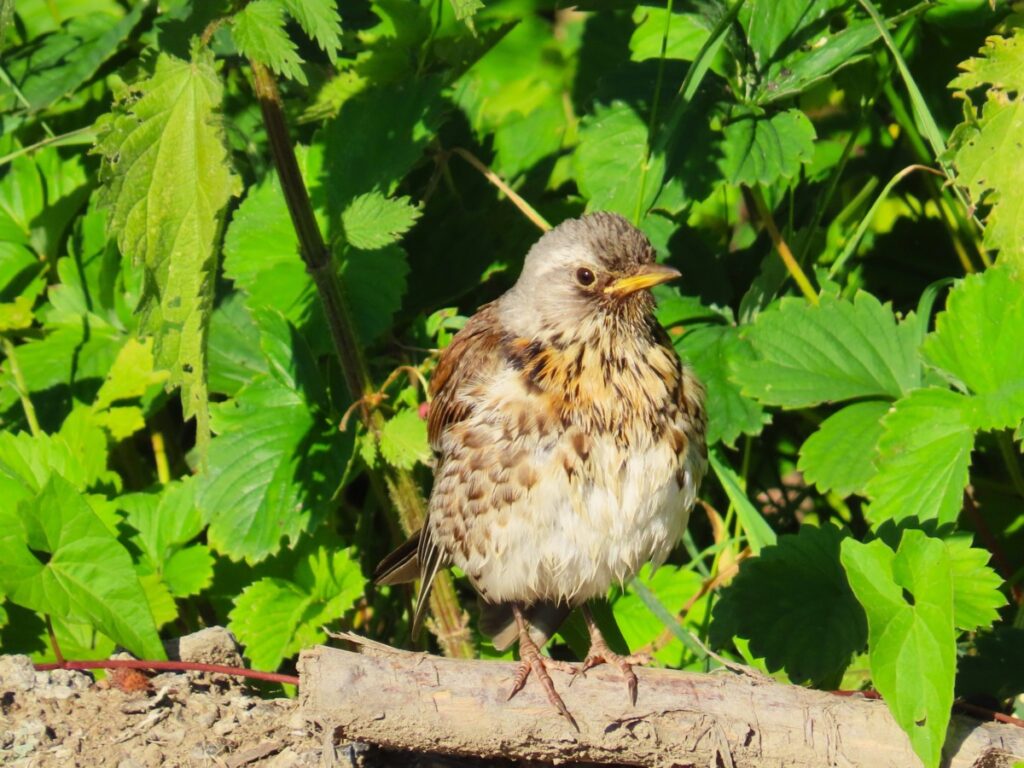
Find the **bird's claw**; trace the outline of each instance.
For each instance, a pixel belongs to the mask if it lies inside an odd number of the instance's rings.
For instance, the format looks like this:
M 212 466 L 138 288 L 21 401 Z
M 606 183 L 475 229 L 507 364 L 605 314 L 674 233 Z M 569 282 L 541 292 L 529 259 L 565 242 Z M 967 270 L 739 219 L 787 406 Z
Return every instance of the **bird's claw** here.
M 521 649 L 523 657 L 519 664 L 513 679 L 512 688 L 506 700 L 510 700 L 522 689 L 532 671 L 544 689 L 549 701 L 559 714 L 568 721 L 576 731 L 580 731 L 578 724 L 555 689 L 554 684 L 547 669 L 548 666 L 563 671 L 567 670 L 565 663 L 545 658 L 539 652 L 535 653 L 528 651 L 524 654 Z
M 591 647 L 586 658 L 573 672 L 573 676 L 569 683 L 570 687 L 578 677 L 585 677 L 587 671 L 602 664 L 609 664 L 619 669 L 625 679 L 631 704 L 635 706 L 638 694 L 638 680 L 632 666 L 643 666 L 649 664 L 652 659 L 650 655 L 642 653 L 623 656 L 612 651 L 602 642 L 594 642 Z

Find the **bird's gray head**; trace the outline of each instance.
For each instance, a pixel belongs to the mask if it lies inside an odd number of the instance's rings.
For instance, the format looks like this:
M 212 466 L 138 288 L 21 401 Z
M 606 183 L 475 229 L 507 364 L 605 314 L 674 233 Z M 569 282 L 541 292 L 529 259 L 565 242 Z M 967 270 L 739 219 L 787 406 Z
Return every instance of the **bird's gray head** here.
M 504 321 L 518 336 L 535 337 L 554 332 L 569 336 L 587 332 L 595 322 L 611 328 L 644 324 L 655 304 L 648 288 L 679 276 L 678 270 L 654 263 L 654 251 L 647 237 L 623 217 L 613 213 L 599 212 L 564 222 L 541 237 L 528 253 L 519 280 L 499 305 Z

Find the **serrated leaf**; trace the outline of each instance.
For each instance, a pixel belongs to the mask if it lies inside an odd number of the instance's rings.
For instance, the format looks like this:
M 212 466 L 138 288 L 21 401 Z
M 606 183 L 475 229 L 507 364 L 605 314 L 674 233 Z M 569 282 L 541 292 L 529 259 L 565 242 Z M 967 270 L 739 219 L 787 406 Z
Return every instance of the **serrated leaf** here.
M 850 534 L 831 525 L 818 528 L 804 524 L 797 534 L 780 536 L 775 544 L 764 548 L 758 557 L 744 561 L 736 578 L 723 591 L 714 609 L 710 636 L 713 644 L 726 644 L 736 635 L 749 640 L 751 653 L 764 658 L 769 671 L 783 670 L 794 683 L 809 682 L 818 687 L 835 688 L 853 657 L 867 642 L 867 628 L 864 613 L 850 588 L 839 559 L 841 542 Z M 801 627 L 800 633 L 793 633 L 793 627 Z
M 962 495 L 967 483 L 974 433 L 968 417 L 970 402 L 967 397 L 945 389 L 927 388 L 917 390 L 898 402 L 882 420 L 883 433 L 878 443 L 877 472 L 867 483 L 865 491 L 872 502 L 864 513 L 872 520 L 915 518 L 920 521 L 936 519 L 941 523 L 955 522 L 962 505 Z
M 457 20 L 466 22 L 467 26 L 473 29 L 472 18 L 477 12 L 485 7 L 482 0 L 449 0 Z
M 657 198 L 664 172 L 664 160 L 660 157 L 647 158 L 648 128 L 642 117 L 627 102 L 615 101 L 609 106 L 598 104 L 593 114 L 584 118 L 580 127 L 579 144 L 574 155 L 577 183 L 582 194 L 588 201 L 588 210 L 601 210 L 617 212 L 631 219 L 638 211 L 645 214 Z M 641 196 L 641 180 L 645 163 L 649 165 Z
M 957 183 L 967 188 L 975 204 L 989 207 L 985 222 L 984 243 L 990 249 L 999 251 L 1001 258 L 1019 275 L 1024 268 L 1024 198 L 1018 193 L 1024 180 L 1024 146 L 1019 140 L 1021 126 L 1024 122 L 1024 90 L 1021 73 L 1024 69 L 1024 32 L 1016 28 L 1012 37 L 989 36 L 979 58 L 970 59 L 960 65 L 965 71 L 950 83 L 951 88 L 967 90 L 989 86 L 980 117 L 973 116 L 954 130 L 949 142 Z
M 163 574 L 165 566 L 176 553 L 199 535 L 204 526 L 202 517 L 195 503 L 196 482 L 190 478 L 170 483 L 160 489 L 160 493 L 142 493 L 124 494 L 116 500 L 117 505 L 125 514 L 125 522 L 138 533 L 134 540 L 158 573 Z
M 316 41 L 319 46 L 327 55 L 333 65 L 337 60 L 337 53 L 341 46 L 341 22 L 335 0 L 284 0 L 289 13 L 296 19 L 309 37 Z
M 52 475 L 34 498 L 21 501 L 15 509 L 6 505 L 0 509 L 0 559 L 5 565 L 0 571 L 0 586 L 11 601 L 30 609 L 62 618 L 89 622 L 141 658 L 163 659 L 164 653 L 148 603 L 129 554 L 96 515 L 73 485 L 58 475 Z
M 708 429 L 707 436 L 710 445 L 720 440 L 730 446 L 742 434 L 757 435 L 770 418 L 757 401 L 744 396 L 732 379 L 739 360 L 753 359 L 753 352 L 748 342 L 740 337 L 738 328 L 730 325 L 707 325 L 697 327 L 685 334 L 677 343 L 680 353 L 691 362 L 707 392 Z
M 281 0 L 254 0 L 233 16 L 231 25 L 232 37 L 238 50 L 243 55 L 269 67 L 274 73 L 306 85 L 307 81 L 296 46 L 287 33 L 285 25 L 285 8 Z
M 352 451 L 352 435 L 340 433 L 322 412 L 326 397 L 315 359 L 295 329 L 274 311 L 266 307 L 255 314 L 260 327 L 260 346 L 269 372 L 241 390 L 235 399 L 216 406 L 213 412 L 216 436 L 210 450 L 210 472 L 200 479 L 196 502 L 209 526 L 206 538 L 211 547 L 233 558 L 257 562 L 278 551 L 285 541 L 294 541 L 327 513 L 333 492 Z
M 98 449 L 94 433 L 86 436 L 77 433 L 69 426 L 67 435 L 59 433 L 54 435 L 1 432 L 0 437 L 0 488 L 5 502 L 13 505 L 18 499 L 38 492 L 52 474 L 60 475 L 78 490 L 83 491 L 99 482 L 113 480 L 106 470 L 107 450 L 101 433 L 102 449 Z M 74 411 L 67 419 L 78 430 L 77 418 Z M 16 488 L 21 488 L 24 494 L 17 494 Z M 86 457 L 87 450 L 93 454 Z
M 208 541 L 214 549 L 233 558 L 257 562 L 276 552 L 287 541 L 294 541 L 324 515 L 337 477 L 341 476 L 348 451 L 335 437 L 337 431 L 315 414 L 299 394 L 271 378 L 260 380 L 242 390 L 235 400 L 213 407 L 213 425 L 217 435 L 211 444 L 209 472 L 203 476 L 198 493 L 198 505 L 209 524 Z
M 266 577 L 247 587 L 237 599 L 230 615 L 229 628 L 245 646 L 245 654 L 257 669 L 276 669 L 282 661 L 302 649 L 326 639 L 321 626 L 335 621 L 362 596 L 366 583 L 358 564 L 348 549 L 329 551 L 322 546 L 300 560 L 290 579 Z
M 878 442 L 883 432 L 882 419 L 892 405 L 886 401 L 867 401 L 848 405 L 825 419 L 801 447 L 798 467 L 807 481 L 815 484 L 821 492 L 834 491 L 844 497 L 855 493 L 863 495 L 865 485 L 877 471 L 873 461 Z
M 710 33 L 697 14 L 681 13 L 669 13 L 667 9 L 650 6 L 641 6 L 632 12 L 636 26 L 629 40 L 630 58 L 636 62 L 661 58 L 663 39 L 665 43 L 664 58 L 693 61 L 708 38 Z
M 431 456 L 428 443 L 426 422 L 419 416 L 417 409 L 410 408 L 400 412 L 388 420 L 381 431 L 379 443 L 380 453 L 387 462 L 398 468 L 410 469 L 418 462 L 426 461 Z
M 771 185 L 781 178 L 791 179 L 798 173 L 801 165 L 810 162 L 813 156 L 816 133 L 813 125 L 801 110 L 791 109 L 768 117 L 749 115 L 725 125 L 721 144 L 722 156 L 717 164 L 725 180 L 730 184 Z
M 302 325 L 307 337 L 327 334 L 322 318 L 313 283 L 298 254 L 298 243 L 276 175 L 251 190 L 236 212 L 225 236 L 225 274 L 248 294 L 250 308 L 273 307 L 294 323 Z M 364 343 L 370 343 L 390 327 L 393 315 L 400 308 L 409 269 L 403 249 L 393 245 L 369 252 L 338 244 L 336 256 L 342 281 L 356 327 Z M 320 148 L 313 148 L 306 153 L 306 177 L 315 178 L 320 172 Z M 268 242 L 276 243 L 274 248 L 266 248 Z
M 1014 279 L 1005 268 L 995 268 L 965 278 L 949 293 L 945 311 L 936 316 L 935 331 L 924 340 L 923 353 L 929 362 L 951 374 L 960 383 L 979 397 L 972 398 L 972 421 L 978 429 L 990 430 L 1017 427 L 1024 419 L 1024 345 L 1024 284 Z
M 194 544 L 177 550 L 167 560 L 163 565 L 162 576 L 172 595 L 179 598 L 198 594 L 211 585 L 214 573 L 214 556 L 205 544 Z
M 129 35 L 151 3 L 145 0 L 134 5 L 128 13 L 120 17 L 105 13 L 85 14 L 69 20 L 59 31 L 37 38 L 19 50 L 5 53 L 5 66 L 27 105 L 23 104 L 11 89 L 5 89 L 5 94 L 0 103 L 4 112 L 25 106 L 31 113 L 43 110 L 62 97 L 73 92 L 90 78 L 103 63 L 116 52 L 121 42 Z
M 767 404 L 793 408 L 865 397 L 895 398 L 921 384 L 921 372 L 917 354 L 918 330 L 916 323 L 904 322 L 899 325 L 889 305 L 883 305 L 872 295 L 860 291 L 852 302 L 825 295 L 817 307 L 795 298 L 785 298 L 759 315 L 744 335 L 754 346 L 757 360 L 739 363 L 735 378 L 742 384 L 743 392 Z
M 237 180 L 230 170 L 221 130 L 216 121 L 222 97 L 222 86 L 215 69 L 212 52 L 198 52 L 190 62 L 161 53 L 153 76 L 136 84 L 115 103 L 113 111 L 101 123 L 97 151 L 103 156 L 101 200 L 111 209 L 107 229 L 116 236 L 120 251 L 145 266 L 147 280 L 140 306 L 145 331 L 155 336 L 156 365 L 170 372 L 169 385 L 180 387 L 185 418 L 197 418 L 197 443 L 203 455 L 209 438 L 206 347 L 215 279 L 217 246 L 223 213 L 237 189 Z
M 958 535 L 945 539 L 952 571 L 954 587 L 954 621 L 957 628 L 968 632 L 990 628 L 999 617 L 998 612 L 1007 602 L 1000 589 L 1003 584 L 1002 578 L 988 565 L 991 555 L 987 550 L 972 547 L 970 536 Z
M 105 410 L 117 401 L 135 399 L 143 397 L 151 386 L 161 383 L 168 377 L 167 371 L 154 371 L 153 342 L 151 338 L 143 340 L 129 339 L 119 352 L 93 404 L 94 410 Z
M 843 542 L 841 558 L 853 591 L 867 614 L 869 638 L 869 660 L 874 686 L 882 695 L 895 720 L 908 735 L 915 751 L 928 768 L 938 767 L 950 717 L 956 666 L 952 566 L 945 544 L 918 531 L 904 531 L 897 553 L 879 539 L 865 545 L 850 538 Z
M 378 192 L 372 192 L 355 197 L 341 215 L 346 239 L 352 245 L 363 250 L 375 250 L 398 241 L 414 224 L 421 214 L 420 210 L 411 204 L 408 197 L 388 198 Z

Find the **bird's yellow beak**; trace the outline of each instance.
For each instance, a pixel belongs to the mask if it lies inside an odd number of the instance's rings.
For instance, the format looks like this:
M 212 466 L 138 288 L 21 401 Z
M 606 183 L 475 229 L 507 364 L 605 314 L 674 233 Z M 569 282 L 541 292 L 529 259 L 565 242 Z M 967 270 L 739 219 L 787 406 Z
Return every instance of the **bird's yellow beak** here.
M 657 263 L 644 266 L 638 273 L 618 279 L 611 283 L 604 289 L 604 293 L 618 297 L 622 297 L 643 289 L 646 289 L 679 277 L 682 275 L 677 269 Z

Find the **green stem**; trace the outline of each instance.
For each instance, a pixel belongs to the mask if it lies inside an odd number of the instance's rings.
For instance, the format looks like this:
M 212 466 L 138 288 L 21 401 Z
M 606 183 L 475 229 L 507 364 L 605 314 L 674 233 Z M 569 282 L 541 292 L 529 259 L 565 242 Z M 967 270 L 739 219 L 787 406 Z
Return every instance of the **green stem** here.
M 646 183 L 651 157 L 651 150 L 655 135 L 661 90 L 663 82 L 667 43 L 670 31 L 673 7 L 673 0 L 667 0 L 666 17 L 661 45 L 651 110 L 649 118 L 647 139 L 639 184 L 639 190 L 632 223 L 639 225 L 643 212 L 643 205 Z
M 882 190 L 877 198 L 860 222 L 856 230 L 830 268 L 828 274 L 830 278 L 839 272 L 856 250 L 863 236 L 871 224 L 876 213 L 891 191 L 901 180 L 911 173 L 918 170 L 941 175 L 938 171 L 927 166 L 914 164 L 904 168 L 894 175 Z
M 365 396 L 374 392 L 368 367 L 356 333 L 348 300 L 344 293 L 329 251 L 321 233 L 295 155 L 276 82 L 267 68 L 260 63 L 250 60 L 254 78 L 254 87 L 260 106 L 273 160 L 300 245 L 300 254 L 317 288 L 340 367 L 351 397 L 359 403 L 359 413 L 367 429 L 376 435 L 383 426 L 383 415 L 368 406 Z M 386 509 L 388 496 L 396 509 L 402 526 L 408 535 L 422 527 L 426 516 L 426 504 L 418 485 L 410 473 L 383 464 L 382 468 L 369 470 L 372 487 Z M 435 633 L 446 655 L 465 658 L 475 655 L 467 627 L 467 618 L 459 607 L 450 576 L 442 572 L 435 581 L 431 598 L 431 604 L 436 622 Z
M 1005 464 L 1013 486 L 1019 496 L 1024 497 L 1024 481 L 1017 452 L 1014 448 L 1013 440 L 1009 432 L 1004 430 L 998 434 L 997 440 L 1003 460 Z
M 817 306 L 819 302 L 819 298 L 810 281 L 797 262 L 788 245 L 779 232 L 771 212 L 767 205 L 760 187 L 742 187 L 753 205 L 758 217 L 767 230 L 776 250 L 790 274 L 804 295 L 811 304 Z
M 30 431 L 33 436 L 39 436 L 42 432 L 35 409 L 30 397 L 28 388 L 16 356 L 15 346 L 9 338 L 3 337 L 2 342 L 4 353 L 8 360 L 14 381 Z

